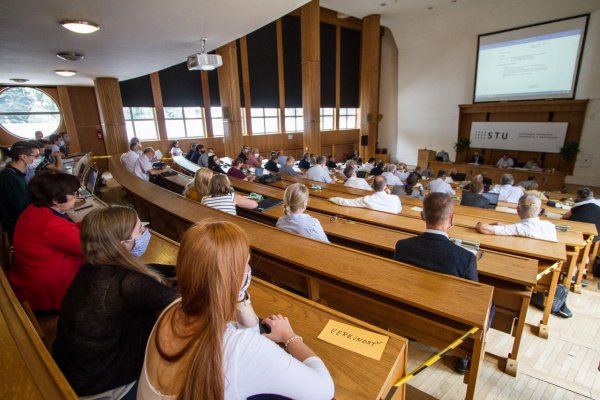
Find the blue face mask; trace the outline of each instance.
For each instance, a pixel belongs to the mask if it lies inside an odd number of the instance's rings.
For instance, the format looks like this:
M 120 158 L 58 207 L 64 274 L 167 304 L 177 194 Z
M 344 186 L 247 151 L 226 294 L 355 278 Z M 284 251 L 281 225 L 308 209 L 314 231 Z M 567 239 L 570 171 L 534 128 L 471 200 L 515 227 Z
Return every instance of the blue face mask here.
M 143 234 L 134 240 L 134 246 L 130 251 L 133 256 L 138 257 L 142 256 L 145 253 L 149 243 L 151 236 L 150 231 L 146 229 Z

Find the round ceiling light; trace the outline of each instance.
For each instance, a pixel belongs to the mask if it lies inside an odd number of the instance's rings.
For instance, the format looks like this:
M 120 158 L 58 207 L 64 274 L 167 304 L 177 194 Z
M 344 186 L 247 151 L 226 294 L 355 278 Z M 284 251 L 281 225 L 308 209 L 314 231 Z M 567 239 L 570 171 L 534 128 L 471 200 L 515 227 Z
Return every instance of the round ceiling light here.
M 56 54 L 58 58 L 59 58 L 66 61 L 78 61 L 83 59 L 84 55 L 73 52 L 61 52 Z
M 55 70 L 54 72 L 59 75 L 61 76 L 68 77 L 74 76 L 77 72 L 72 70 Z
M 59 22 L 63 27 L 74 32 L 82 34 L 87 34 L 95 32 L 100 29 L 98 25 L 94 23 L 88 21 L 78 20 L 64 20 Z
M 10 78 L 11 81 L 18 83 L 24 83 L 29 81 L 29 79 L 21 78 Z

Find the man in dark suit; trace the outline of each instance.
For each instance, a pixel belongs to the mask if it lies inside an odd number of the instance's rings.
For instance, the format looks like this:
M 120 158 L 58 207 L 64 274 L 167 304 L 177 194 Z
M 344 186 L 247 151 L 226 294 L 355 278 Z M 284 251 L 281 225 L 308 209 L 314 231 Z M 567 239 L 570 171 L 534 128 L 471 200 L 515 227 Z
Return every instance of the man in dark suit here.
M 475 152 L 471 158 L 469 162 L 471 163 L 478 164 L 483 164 L 484 162 L 484 157 L 482 156 L 477 152 Z
M 447 193 L 430 193 L 423 201 L 423 210 L 420 215 L 426 221 L 426 230 L 422 235 L 397 241 L 394 257 L 395 260 L 436 272 L 443 273 L 474 281 L 478 281 L 476 259 L 474 254 L 467 250 L 452 243 L 448 238 L 447 231 L 453 224 L 453 201 Z M 455 371 L 461 374 L 465 373 L 469 362 L 469 358 L 458 358 L 455 367 Z M 490 313 L 490 322 L 493 316 L 494 309 L 493 304 Z
M 470 185 L 469 191 L 463 191 L 460 205 L 482 208 L 489 208 L 489 200 L 482 195 L 484 187 L 482 183 L 478 181 L 473 181 Z
M 593 191 L 586 187 L 577 190 L 577 197 L 575 201 L 575 205 L 566 213 L 561 217 L 564 219 L 595 224 L 600 233 L 600 200 L 595 199 Z M 594 242 L 600 240 L 600 235 L 594 238 Z

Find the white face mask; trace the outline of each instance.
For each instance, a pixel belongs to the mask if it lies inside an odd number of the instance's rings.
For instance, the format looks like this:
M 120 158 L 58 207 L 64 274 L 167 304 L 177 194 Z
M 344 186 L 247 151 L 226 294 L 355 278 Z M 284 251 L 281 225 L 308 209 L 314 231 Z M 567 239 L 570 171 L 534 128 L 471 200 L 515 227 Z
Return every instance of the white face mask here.
M 208 155 L 210 157 L 214 155 L 214 153 L 213 152 L 209 152 Z
M 26 167 L 32 169 L 36 169 L 41 163 L 43 161 L 41 157 L 40 158 L 34 159 L 34 161 L 29 165 Z
M 255 153 L 254 156 L 256 158 L 260 157 L 259 156 L 259 153 Z

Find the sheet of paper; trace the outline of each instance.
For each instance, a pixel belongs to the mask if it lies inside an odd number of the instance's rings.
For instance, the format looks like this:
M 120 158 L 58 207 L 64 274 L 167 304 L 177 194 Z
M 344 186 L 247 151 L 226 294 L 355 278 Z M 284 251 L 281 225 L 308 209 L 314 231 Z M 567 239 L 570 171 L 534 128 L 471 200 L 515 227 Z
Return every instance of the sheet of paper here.
M 517 212 L 516 208 L 505 207 L 501 207 L 500 206 L 496 207 L 495 211 L 505 212 L 506 213 L 517 214 Z
M 411 206 L 411 210 L 415 211 L 416 212 L 421 212 L 423 209 L 422 208 L 417 206 L 413 206 L 412 208 Z
M 339 322 L 333 320 L 329 320 L 325 327 L 317 337 L 322 340 L 337 346 L 360 354 L 376 360 L 380 360 L 383 353 L 389 337 L 350 325 Z

